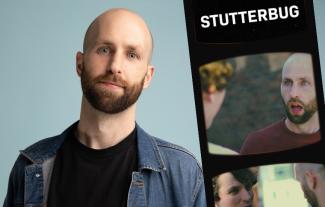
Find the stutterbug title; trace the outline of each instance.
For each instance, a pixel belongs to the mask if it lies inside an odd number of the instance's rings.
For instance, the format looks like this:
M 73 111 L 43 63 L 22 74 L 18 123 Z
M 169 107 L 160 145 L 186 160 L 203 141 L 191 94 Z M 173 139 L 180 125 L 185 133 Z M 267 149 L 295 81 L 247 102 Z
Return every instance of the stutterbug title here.
M 285 20 L 291 18 L 297 18 L 300 14 L 298 5 L 292 5 L 290 6 L 278 7 L 276 8 L 260 9 L 244 11 L 240 11 L 221 14 L 217 14 L 205 15 L 201 16 L 200 21 L 201 19 L 201 27 L 204 28 L 217 27 L 221 26 L 223 27 L 231 25 L 246 24 L 271 21 Z

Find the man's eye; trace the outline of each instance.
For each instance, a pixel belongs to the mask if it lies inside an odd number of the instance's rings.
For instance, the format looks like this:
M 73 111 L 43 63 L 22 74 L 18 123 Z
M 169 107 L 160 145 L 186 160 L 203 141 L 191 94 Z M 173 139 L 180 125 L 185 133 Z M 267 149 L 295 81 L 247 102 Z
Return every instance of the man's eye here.
M 229 190 L 229 194 L 234 195 L 238 194 L 240 191 L 240 187 L 234 187 Z
M 107 47 L 102 47 L 98 49 L 98 53 L 101 54 L 108 54 L 110 51 L 111 50 Z
M 129 58 L 132 59 L 138 59 L 138 55 L 134 52 L 129 52 L 128 55 Z
M 307 81 L 302 81 L 301 84 L 303 86 L 307 86 L 311 84 Z
M 292 85 L 292 81 L 286 80 L 284 82 L 283 80 L 283 85 L 288 86 Z

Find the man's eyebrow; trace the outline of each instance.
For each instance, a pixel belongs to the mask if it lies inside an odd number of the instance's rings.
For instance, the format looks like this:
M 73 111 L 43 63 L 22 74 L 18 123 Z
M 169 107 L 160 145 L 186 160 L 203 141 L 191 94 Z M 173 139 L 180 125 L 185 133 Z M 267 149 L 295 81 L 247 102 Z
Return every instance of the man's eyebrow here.
M 301 80 L 305 80 L 310 81 L 310 78 L 306 77 L 302 77 L 298 79 Z
M 98 41 L 99 40 L 95 41 L 95 45 L 113 45 L 113 43 L 109 41 L 105 41 L 107 40 L 103 41 L 100 40 Z
M 292 78 L 284 77 L 282 81 L 292 81 Z
M 233 191 L 234 190 L 240 189 L 242 187 L 239 185 L 230 185 L 230 186 L 227 191 L 229 193 Z
M 130 44 L 126 46 L 127 49 L 133 51 L 142 51 L 142 47 L 139 45 L 134 45 Z
M 136 51 L 141 51 L 143 50 L 141 46 L 142 45 L 134 44 L 126 44 L 128 45 L 124 46 L 127 50 Z M 110 41 L 106 40 L 98 40 L 100 41 L 96 41 L 95 44 L 96 45 L 103 45 L 114 46 L 114 43 Z

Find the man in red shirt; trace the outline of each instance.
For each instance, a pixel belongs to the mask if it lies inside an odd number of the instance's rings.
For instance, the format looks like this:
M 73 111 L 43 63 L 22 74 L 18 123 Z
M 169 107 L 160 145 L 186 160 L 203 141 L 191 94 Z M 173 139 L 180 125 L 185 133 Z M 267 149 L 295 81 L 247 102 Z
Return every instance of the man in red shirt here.
M 313 74 L 312 56 L 307 53 L 293 53 L 286 61 L 283 67 L 281 87 L 281 93 L 287 117 L 262 129 L 248 135 L 241 149 L 241 154 L 248 154 L 263 153 L 286 150 L 303 146 L 314 143 L 320 140 L 318 110 L 316 97 L 315 84 Z

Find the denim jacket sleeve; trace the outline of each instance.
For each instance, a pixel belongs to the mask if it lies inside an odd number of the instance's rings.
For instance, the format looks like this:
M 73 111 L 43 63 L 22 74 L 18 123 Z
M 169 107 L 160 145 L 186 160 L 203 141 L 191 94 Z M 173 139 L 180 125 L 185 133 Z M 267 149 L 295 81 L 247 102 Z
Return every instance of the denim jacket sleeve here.
M 193 206 L 196 207 L 203 207 L 207 206 L 206 203 L 206 198 L 204 182 L 202 174 L 201 175 L 199 179 L 201 180 L 200 183 L 200 184 L 198 188 L 199 188 L 196 196 L 194 200 Z
M 25 166 L 29 165 L 29 161 L 21 155 L 19 155 L 11 171 L 9 178 L 7 192 L 4 202 L 3 207 L 22 206 L 24 205 L 24 178 L 25 170 L 24 172 Z
M 197 170 L 196 180 L 196 184 L 195 189 L 192 196 L 192 202 L 193 202 L 191 206 L 196 207 L 206 207 L 206 200 L 205 189 L 203 176 L 201 167 L 197 164 L 198 166 L 196 170 Z

